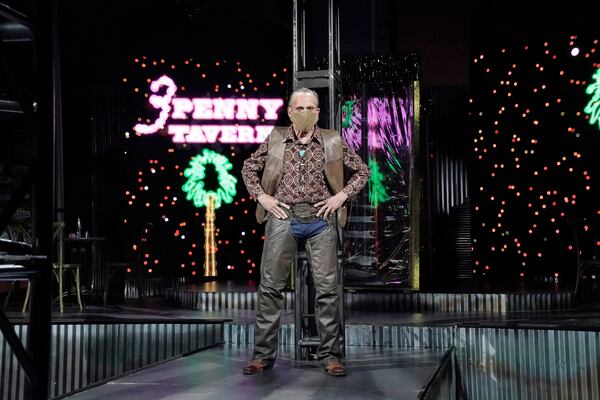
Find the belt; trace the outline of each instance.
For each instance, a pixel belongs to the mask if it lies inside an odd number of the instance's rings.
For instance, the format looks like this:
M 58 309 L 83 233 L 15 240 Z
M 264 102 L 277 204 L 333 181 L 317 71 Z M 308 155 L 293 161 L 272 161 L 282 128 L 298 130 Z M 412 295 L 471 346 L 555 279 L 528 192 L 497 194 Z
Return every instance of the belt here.
M 317 221 L 323 218 L 316 216 L 316 211 L 317 211 L 313 205 L 306 203 L 293 204 L 290 209 L 283 208 L 286 212 L 292 219 L 303 223 L 307 223 Z

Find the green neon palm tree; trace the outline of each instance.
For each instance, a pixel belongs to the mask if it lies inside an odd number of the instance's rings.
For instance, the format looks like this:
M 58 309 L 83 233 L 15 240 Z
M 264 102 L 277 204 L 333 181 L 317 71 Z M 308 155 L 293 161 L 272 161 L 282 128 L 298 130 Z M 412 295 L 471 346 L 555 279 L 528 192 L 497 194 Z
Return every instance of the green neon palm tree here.
M 182 189 L 186 194 L 186 199 L 192 201 L 195 207 L 206 207 L 205 226 L 204 230 L 205 244 L 205 271 L 204 276 L 217 276 L 215 253 L 216 252 L 215 227 L 215 210 L 219 208 L 224 203 L 231 203 L 236 193 L 236 187 L 237 179 L 228 172 L 233 168 L 231 162 L 224 156 L 208 149 L 204 149 L 201 155 L 195 156 L 190 162 L 189 166 L 184 172 L 184 176 L 188 179 L 182 187 Z M 207 164 L 212 164 L 217 172 L 218 176 L 219 187 L 215 190 L 207 190 L 205 186 L 206 168 Z
M 593 76 L 595 82 L 590 84 L 586 89 L 586 93 L 593 96 L 592 97 L 586 106 L 584 112 L 590 115 L 589 123 L 593 125 L 597 122 L 598 124 L 598 128 L 600 128 L 600 68 L 596 70 Z
M 186 199 L 193 201 L 194 206 L 199 208 L 208 205 L 208 196 L 215 196 L 215 208 L 220 208 L 223 203 L 231 204 L 236 193 L 236 188 L 237 178 L 229 173 L 233 166 L 227 157 L 216 152 L 205 148 L 201 155 L 195 156 L 190 162 L 189 166 L 184 172 L 184 176 L 188 178 L 182 189 L 186 194 Z M 215 190 L 205 188 L 206 164 L 212 164 L 217 172 L 218 176 L 219 187 Z
M 390 199 L 384 184 L 384 176 L 380 169 L 378 164 L 373 157 L 370 157 L 368 163 L 371 170 L 371 176 L 369 182 L 369 198 L 371 203 L 374 207 L 378 207 L 382 203 Z

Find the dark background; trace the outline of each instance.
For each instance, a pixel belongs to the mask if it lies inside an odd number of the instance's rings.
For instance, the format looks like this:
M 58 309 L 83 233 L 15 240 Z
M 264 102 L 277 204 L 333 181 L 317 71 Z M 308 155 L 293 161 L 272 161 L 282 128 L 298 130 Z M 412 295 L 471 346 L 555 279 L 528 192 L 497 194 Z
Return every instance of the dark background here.
M 257 73 L 291 66 L 291 1 L 232 2 L 163 0 L 150 2 L 135 1 L 61 2 L 60 23 L 65 145 L 65 187 L 67 227 L 73 229 L 76 217 L 81 217 L 86 228 L 95 234 L 110 236 L 114 254 L 126 253 L 127 238 L 135 237 L 136 227 L 126 231 L 121 226 L 122 219 L 130 214 L 122 190 L 131 185 L 129 171 L 136 171 L 143 158 L 123 157 L 128 145 L 122 134 L 131 128 L 143 107 L 122 82 L 124 76 L 136 76 L 133 57 L 163 58 L 180 61 L 190 56 L 204 64 L 218 59 L 239 60 L 247 68 Z M 470 212 L 471 187 L 477 178 L 471 166 L 472 157 L 471 134 L 467 112 L 467 98 L 479 83 L 471 72 L 471 58 L 483 50 L 524 40 L 545 40 L 572 34 L 594 34 L 597 29 L 586 2 L 576 1 L 559 5 L 537 4 L 513 1 L 425 1 L 413 4 L 388 0 L 375 1 L 342 1 L 341 18 L 342 56 L 401 53 L 418 50 L 422 57 L 423 130 L 424 146 L 431 163 L 426 171 L 424 200 L 429 212 L 424 229 L 422 275 L 425 287 L 443 286 L 469 275 L 473 262 L 468 244 L 457 239 L 478 234 L 471 229 Z M 326 23 L 324 16 L 310 22 L 317 55 L 323 54 Z M 437 168 L 436 162 L 445 157 L 462 160 L 463 165 L 450 173 Z M 291 91 L 289 75 L 277 90 L 283 98 Z M 457 188 L 453 197 L 446 196 L 440 188 L 450 182 Z M 243 279 L 247 277 L 245 270 L 227 277 Z M 245 188 L 239 183 L 237 192 L 246 197 Z M 237 157 L 241 160 L 250 151 L 246 147 Z M 138 220 L 143 221 L 143 211 L 134 212 Z M 198 91 L 211 89 L 198 84 Z M 228 79 L 224 73 L 217 80 Z

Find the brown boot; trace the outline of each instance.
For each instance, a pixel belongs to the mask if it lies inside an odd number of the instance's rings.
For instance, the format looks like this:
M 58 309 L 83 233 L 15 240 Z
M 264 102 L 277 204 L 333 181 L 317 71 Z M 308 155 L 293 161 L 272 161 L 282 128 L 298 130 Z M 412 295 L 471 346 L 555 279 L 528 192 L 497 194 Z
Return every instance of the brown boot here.
M 325 368 L 325 372 L 329 375 L 334 376 L 346 376 L 346 370 L 343 364 L 337 361 L 331 361 L 326 364 L 324 368 Z
M 263 360 L 257 359 L 253 359 L 255 360 L 252 360 L 244 367 L 243 372 L 244 374 L 251 375 L 260 373 L 264 372 L 264 371 L 272 368 L 273 364 L 274 363 L 269 363 Z

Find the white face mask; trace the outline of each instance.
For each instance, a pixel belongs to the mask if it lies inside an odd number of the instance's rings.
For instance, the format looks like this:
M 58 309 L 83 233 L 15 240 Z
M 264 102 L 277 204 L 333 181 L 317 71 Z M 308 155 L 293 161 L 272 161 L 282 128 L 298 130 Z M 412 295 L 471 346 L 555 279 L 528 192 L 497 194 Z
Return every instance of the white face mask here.
M 312 129 L 318 120 L 318 114 L 308 110 L 300 112 L 293 112 L 290 114 L 290 118 L 296 128 L 300 132 L 307 132 Z

